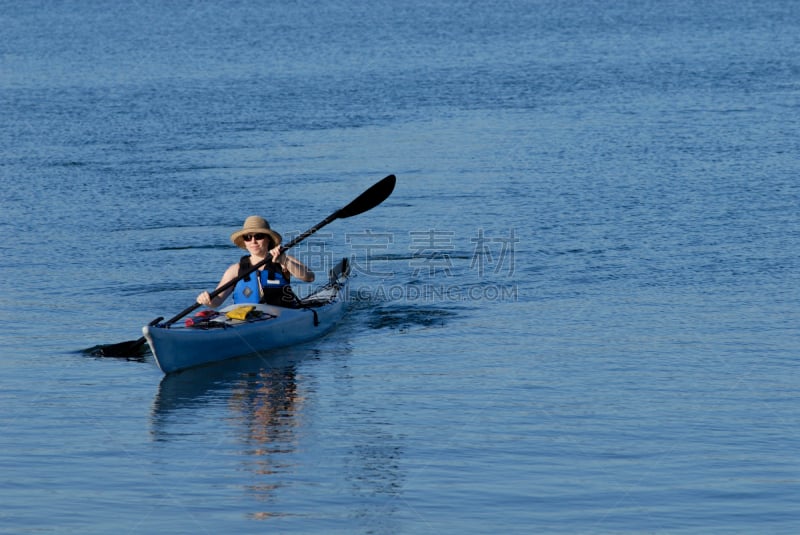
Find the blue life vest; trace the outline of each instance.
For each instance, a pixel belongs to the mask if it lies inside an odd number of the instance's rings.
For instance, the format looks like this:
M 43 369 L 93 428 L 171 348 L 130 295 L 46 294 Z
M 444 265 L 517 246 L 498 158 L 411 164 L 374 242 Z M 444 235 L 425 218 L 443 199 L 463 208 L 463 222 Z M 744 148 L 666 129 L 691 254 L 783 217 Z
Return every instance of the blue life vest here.
M 233 291 L 233 299 L 235 304 L 248 303 L 263 303 L 287 307 L 293 306 L 296 300 L 291 288 L 288 275 L 284 274 L 282 267 L 278 264 L 270 262 L 266 264 L 264 269 L 252 273 L 237 282 Z M 239 273 L 250 269 L 252 265 L 249 254 L 240 258 L 239 267 Z M 264 295 L 260 295 L 259 282 Z

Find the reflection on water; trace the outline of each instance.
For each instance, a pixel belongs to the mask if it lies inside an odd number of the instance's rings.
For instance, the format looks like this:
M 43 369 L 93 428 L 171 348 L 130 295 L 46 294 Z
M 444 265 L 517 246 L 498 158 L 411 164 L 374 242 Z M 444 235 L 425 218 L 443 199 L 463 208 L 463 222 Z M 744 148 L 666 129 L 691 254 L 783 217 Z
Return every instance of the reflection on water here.
M 230 401 L 230 406 L 234 413 L 242 417 L 236 418 L 245 425 L 245 441 L 254 448 L 247 452 L 253 455 L 267 455 L 271 453 L 281 453 L 285 448 L 280 444 L 293 442 L 293 435 L 296 424 L 294 420 L 303 400 L 297 395 L 296 372 L 294 365 L 284 368 L 262 369 L 252 376 L 244 377 L 234 386 Z M 267 470 L 259 473 L 271 473 Z
M 254 475 L 244 489 L 259 502 L 273 500 L 275 491 L 283 486 L 282 480 L 278 475 L 285 472 L 292 464 L 286 460 L 296 449 L 297 414 L 302 408 L 302 398 L 298 394 L 296 361 L 290 357 L 252 358 L 234 360 L 165 376 L 161 381 L 154 405 L 152 418 L 153 436 L 155 441 L 169 441 L 184 434 L 170 429 L 178 428 L 194 418 L 194 414 L 211 406 L 222 407 L 228 415 L 220 417 L 233 425 L 236 446 L 242 455 L 245 472 Z M 252 512 L 250 518 L 263 519 L 275 515 L 267 512 Z
M 316 465 L 320 482 L 334 478 L 340 481 L 331 500 L 352 500 L 351 519 L 359 524 L 383 529 L 394 524 L 398 497 L 402 494 L 404 477 L 401 468 L 404 439 L 386 428 L 386 423 L 366 406 L 348 414 L 340 405 L 351 405 L 353 393 L 348 372 L 339 376 L 332 391 L 325 391 L 326 399 L 316 399 L 320 387 L 312 383 L 314 374 L 298 373 L 298 367 L 312 360 L 324 358 L 319 351 L 306 351 L 302 357 L 293 356 L 275 359 L 245 358 L 165 376 L 160 383 L 151 418 L 153 441 L 185 448 L 186 441 L 207 443 L 193 433 L 195 426 L 210 419 L 231 425 L 230 430 L 203 427 L 199 433 L 226 435 L 234 440 L 222 461 L 235 463 L 234 469 L 247 475 L 241 485 L 246 497 L 244 516 L 250 519 L 283 522 L 299 521 L 309 515 L 308 504 L 296 502 L 304 500 L 303 488 L 318 484 L 307 478 L 308 463 Z M 312 405 L 317 412 L 322 405 L 332 411 L 325 418 L 339 419 L 340 432 L 320 442 L 314 415 L 305 414 Z M 318 452 L 308 459 L 310 451 Z
M 273 370 L 294 369 L 300 358 L 284 350 L 285 356 L 274 355 L 267 358 L 254 357 L 235 359 L 167 375 L 162 378 L 153 406 L 153 416 L 154 432 L 157 438 L 168 416 L 182 409 L 195 409 L 205 406 L 211 401 L 229 397 L 239 389 L 248 389 L 259 382 L 258 377 L 262 374 Z M 305 354 L 313 358 L 315 352 L 309 351 Z
M 245 470 L 258 476 L 246 488 L 259 503 L 272 501 L 276 490 L 284 486 L 282 474 L 292 469 L 293 463 L 286 460 L 297 448 L 296 432 L 298 425 L 297 415 L 302 409 L 302 398 L 298 394 L 296 379 L 296 369 L 293 365 L 282 368 L 262 369 L 256 373 L 242 378 L 232 388 L 229 404 L 235 422 L 241 430 L 240 438 L 245 456 Z M 276 513 L 261 511 L 249 515 L 253 518 L 265 520 Z

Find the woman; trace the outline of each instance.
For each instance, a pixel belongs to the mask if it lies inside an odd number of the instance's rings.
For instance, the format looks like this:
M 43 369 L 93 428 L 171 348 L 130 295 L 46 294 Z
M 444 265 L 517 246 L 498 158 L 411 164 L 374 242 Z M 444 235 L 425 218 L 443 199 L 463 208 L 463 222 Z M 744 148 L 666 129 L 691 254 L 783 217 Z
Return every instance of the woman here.
M 283 237 L 271 229 L 268 222 L 260 216 L 250 216 L 245 220 L 242 229 L 232 234 L 231 239 L 237 246 L 248 251 L 250 255 L 245 255 L 237 262 L 228 267 L 216 288 L 218 288 L 239 276 L 243 272 L 267 258 L 271 260 L 258 270 L 238 281 L 232 289 L 227 289 L 212 300 L 208 291 L 201 292 L 197 298 L 197 303 L 211 308 L 220 306 L 232 292 L 236 303 L 265 303 L 287 307 L 297 306 L 297 299 L 290 287 L 290 275 L 306 282 L 313 282 L 315 274 L 296 258 L 281 253 L 280 246 Z

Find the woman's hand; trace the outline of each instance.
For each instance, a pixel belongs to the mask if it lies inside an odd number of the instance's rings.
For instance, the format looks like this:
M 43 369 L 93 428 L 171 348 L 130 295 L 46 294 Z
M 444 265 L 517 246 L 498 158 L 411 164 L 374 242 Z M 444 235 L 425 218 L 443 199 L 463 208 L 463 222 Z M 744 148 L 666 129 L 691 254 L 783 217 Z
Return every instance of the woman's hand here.
M 211 300 L 210 295 L 208 291 L 202 291 L 197 297 L 196 302 L 201 305 L 208 307 L 211 307 Z
M 281 264 L 280 263 L 278 259 L 281 255 L 282 254 L 281 247 L 280 245 L 268 251 L 272 257 L 273 262 Z

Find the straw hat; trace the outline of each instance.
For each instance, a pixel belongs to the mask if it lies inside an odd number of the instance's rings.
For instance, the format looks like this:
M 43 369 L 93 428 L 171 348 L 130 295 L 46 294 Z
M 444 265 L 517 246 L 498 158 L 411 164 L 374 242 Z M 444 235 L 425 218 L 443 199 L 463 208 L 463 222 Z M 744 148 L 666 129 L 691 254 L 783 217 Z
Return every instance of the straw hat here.
M 241 230 L 234 232 L 231 236 L 231 241 L 241 248 L 246 249 L 243 237 L 247 234 L 256 234 L 261 233 L 269 235 L 273 243 L 273 247 L 279 245 L 282 241 L 281 235 L 271 229 L 267 220 L 259 216 L 249 216 L 245 221 Z

